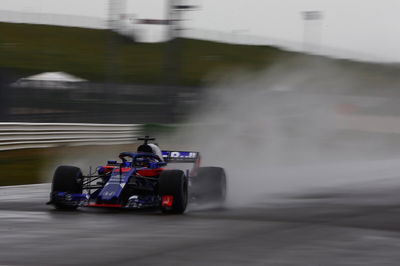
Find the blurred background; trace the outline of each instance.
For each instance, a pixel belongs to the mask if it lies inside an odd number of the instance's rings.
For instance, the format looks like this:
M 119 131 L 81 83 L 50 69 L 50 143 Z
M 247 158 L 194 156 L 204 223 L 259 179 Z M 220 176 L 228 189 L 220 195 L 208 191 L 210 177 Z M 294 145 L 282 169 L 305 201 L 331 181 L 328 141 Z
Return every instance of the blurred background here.
M 133 265 L 267 265 L 398 265 L 400 241 L 400 181 L 400 33 L 400 0 L 44 0 L 0 0 L 0 237 L 0 265 Z M 137 150 L 137 136 L 154 136 L 162 149 L 197 151 L 201 153 L 203 166 L 221 166 L 227 173 L 227 201 L 224 207 L 190 204 L 185 215 L 162 215 L 156 212 L 132 212 L 80 209 L 77 213 L 57 211 L 46 205 L 54 169 L 61 164 L 79 166 L 84 174 L 109 160 L 116 160 L 120 152 Z
M 263 171 L 256 166 L 267 162 L 274 173 L 267 177 L 284 180 L 292 175 L 281 171 L 283 165 L 301 167 L 319 164 L 347 163 L 351 160 L 363 163 L 396 158 L 400 153 L 399 54 L 398 1 L 370 1 L 352 0 L 345 3 L 327 0 L 277 1 L 238 0 L 234 1 L 189 0 L 85 0 L 56 1 L 2 0 L 0 8 L 0 154 L 2 166 L 14 169 L 14 165 L 23 165 L 0 180 L 1 185 L 32 183 L 48 181 L 55 166 L 62 163 L 76 163 L 85 168 L 89 163 L 100 164 L 123 150 L 134 150 L 137 136 L 151 134 L 158 138 L 163 148 L 199 149 L 205 156 L 205 163 L 221 164 L 235 175 L 241 162 L 240 152 L 258 154 L 261 160 L 252 163 L 255 176 Z M 243 186 L 238 180 L 237 187 Z

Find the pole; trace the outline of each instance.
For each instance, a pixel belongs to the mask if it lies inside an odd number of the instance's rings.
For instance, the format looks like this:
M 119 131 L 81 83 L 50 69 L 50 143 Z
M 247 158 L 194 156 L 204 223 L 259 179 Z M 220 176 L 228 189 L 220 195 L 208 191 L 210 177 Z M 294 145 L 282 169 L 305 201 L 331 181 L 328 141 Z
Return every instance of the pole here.
M 306 52 L 318 52 L 321 46 L 322 38 L 322 25 L 321 25 L 323 17 L 323 13 L 320 11 L 305 11 L 301 14 L 304 22 L 303 37 L 303 50 Z
M 178 24 L 180 19 L 177 12 L 174 7 L 177 3 L 177 0 L 167 0 L 167 8 L 166 6 L 168 26 L 167 31 L 167 38 L 165 54 L 164 71 L 165 79 L 164 77 L 164 82 L 166 86 L 177 86 L 180 82 L 179 83 L 180 75 L 180 62 L 181 50 L 179 37 Z

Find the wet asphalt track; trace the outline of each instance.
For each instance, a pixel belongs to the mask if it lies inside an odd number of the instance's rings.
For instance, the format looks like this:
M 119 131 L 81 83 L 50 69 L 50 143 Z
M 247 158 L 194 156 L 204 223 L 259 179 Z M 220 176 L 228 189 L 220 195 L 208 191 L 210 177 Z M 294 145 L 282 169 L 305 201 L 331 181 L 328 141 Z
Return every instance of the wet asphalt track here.
M 311 191 L 287 195 L 282 195 L 259 201 L 250 208 L 204 209 L 193 209 L 183 216 L 167 216 L 152 212 L 128 212 L 86 209 L 76 212 L 59 212 L 44 204 L 47 199 L 49 185 L 41 185 L 0 188 L 0 265 L 169 265 L 352 265 L 400 265 L 400 182 L 395 178 L 326 190 Z

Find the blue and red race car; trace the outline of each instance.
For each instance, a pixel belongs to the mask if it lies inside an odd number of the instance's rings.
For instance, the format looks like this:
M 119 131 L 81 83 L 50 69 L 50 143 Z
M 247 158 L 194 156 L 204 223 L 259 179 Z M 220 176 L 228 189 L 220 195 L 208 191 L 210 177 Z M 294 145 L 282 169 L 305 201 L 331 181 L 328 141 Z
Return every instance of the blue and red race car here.
M 100 207 L 133 209 L 154 208 L 161 209 L 162 212 L 180 214 L 184 213 L 189 201 L 224 203 L 226 195 L 226 177 L 224 169 L 220 167 L 200 167 L 200 152 L 184 151 L 161 151 L 157 145 L 149 142 L 156 139 L 147 137 L 137 139 L 145 142 L 137 148 L 137 152 L 123 152 L 119 154 L 120 161 L 109 161 L 106 165 L 97 167 L 95 172 L 84 176 L 80 168 L 72 166 L 59 166 L 54 173 L 49 204 L 53 205 L 58 209 L 75 209 L 79 207 Z M 165 166 L 169 163 L 192 163 L 194 167 L 190 170 L 169 169 Z

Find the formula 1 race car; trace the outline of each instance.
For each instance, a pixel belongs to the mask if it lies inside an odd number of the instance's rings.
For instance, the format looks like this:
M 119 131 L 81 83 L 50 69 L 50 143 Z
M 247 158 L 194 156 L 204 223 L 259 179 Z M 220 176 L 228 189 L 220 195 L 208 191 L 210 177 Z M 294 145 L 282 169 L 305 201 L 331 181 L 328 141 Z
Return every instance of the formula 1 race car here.
M 224 169 L 219 167 L 200 167 L 200 152 L 182 151 L 161 151 L 157 145 L 149 142 L 156 140 L 147 136 L 139 139 L 145 142 L 137 148 L 137 152 L 123 152 L 119 154 L 120 162 L 110 160 L 106 165 L 97 167 L 95 171 L 84 176 L 80 168 L 72 166 L 59 166 L 54 173 L 49 204 L 53 205 L 58 209 L 75 209 L 79 207 L 99 207 L 132 209 L 157 208 L 166 213 L 183 214 L 189 201 L 200 202 L 215 202 L 220 204 L 224 202 L 226 195 L 226 177 Z M 193 163 L 192 170 L 169 169 L 165 168 L 168 163 Z

